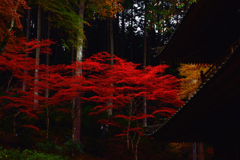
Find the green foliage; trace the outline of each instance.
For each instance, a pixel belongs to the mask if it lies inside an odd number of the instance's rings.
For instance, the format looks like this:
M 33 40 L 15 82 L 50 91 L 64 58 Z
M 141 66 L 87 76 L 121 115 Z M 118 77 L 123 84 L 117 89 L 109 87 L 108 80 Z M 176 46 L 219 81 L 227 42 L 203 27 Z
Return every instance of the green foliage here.
M 46 153 L 55 153 L 55 154 L 57 153 L 61 153 L 62 149 L 63 148 L 55 144 L 57 143 L 54 142 L 48 142 L 50 141 L 44 143 L 44 142 L 37 143 L 36 146 L 42 151 Z
M 16 160 L 44 160 L 42 159 L 51 160 L 64 160 L 64 158 L 63 157 L 59 155 L 49 154 L 38 152 L 35 150 L 29 150 L 25 149 L 25 150 L 21 152 L 19 149 L 15 149 L 7 150 L 2 148 L 4 147 L 0 147 L 0 159 L 7 160 L 7 159 Z
M 84 37 L 83 28 L 78 24 L 83 23 L 87 24 L 86 23 L 83 19 L 85 17 L 80 17 L 77 12 L 79 6 L 77 0 L 41 0 L 40 3 L 40 4 L 45 10 L 53 12 L 52 13 L 52 17 L 51 17 L 54 22 L 53 25 L 58 28 L 63 28 L 66 33 L 66 35 L 68 35 L 66 42 L 64 40 L 63 45 L 68 49 L 70 45 L 76 46 L 76 42 L 78 42 L 78 36 Z
M 46 153 L 59 154 L 65 155 L 67 156 L 71 156 L 73 152 L 75 156 L 81 153 L 84 153 L 82 149 L 84 148 L 84 145 L 81 143 L 77 141 L 74 141 L 71 139 L 69 140 L 61 146 L 58 146 L 55 142 L 51 142 L 47 141 L 48 142 L 41 142 L 36 144 L 37 148 L 41 151 Z
M 76 154 L 84 153 L 82 149 L 84 148 L 84 145 L 80 142 L 70 139 L 71 140 L 69 140 L 65 143 L 64 144 L 62 147 L 63 154 L 64 153 L 68 155 L 72 155 L 73 152 L 74 156 Z
M 195 3 L 198 1 L 196 0 L 190 0 L 189 2 L 190 4 Z

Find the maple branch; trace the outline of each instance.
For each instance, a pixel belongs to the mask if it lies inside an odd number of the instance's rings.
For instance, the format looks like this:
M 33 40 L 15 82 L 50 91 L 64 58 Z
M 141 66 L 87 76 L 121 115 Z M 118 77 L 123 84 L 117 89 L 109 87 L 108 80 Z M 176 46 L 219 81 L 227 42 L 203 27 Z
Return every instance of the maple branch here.
M 8 43 L 11 32 L 14 26 L 14 18 L 13 16 L 11 23 L 9 30 L 8 28 L 9 34 L 7 34 L 4 38 L 2 43 L 0 47 L 0 55 L 1 55 L 6 47 L 7 43 Z M 14 10 L 16 12 L 18 7 L 19 1 L 19 0 L 17 2 L 17 4 Z
M 142 97 L 138 97 L 138 99 L 136 100 L 133 99 L 133 100 L 135 104 L 135 106 L 138 106 L 140 104 L 136 102 L 138 102 Z M 137 105 L 137 104 L 138 104 L 138 105 Z
M 142 97 L 139 97 L 137 100 L 137 101 L 134 101 L 135 105 L 134 105 L 136 109 L 141 103 L 137 103 L 138 100 L 139 101 Z
M 2 43 L 0 47 L 0 55 L 1 55 L 6 47 L 7 44 L 10 36 L 8 33 L 4 38 Z
M 13 88 L 19 84 L 19 82 L 18 82 L 14 85 L 10 87 L 11 82 L 13 78 L 13 74 L 8 82 L 7 87 L 7 91 L 9 91 Z
M 131 123 L 131 122 L 130 118 L 128 121 L 127 132 L 127 136 L 126 134 L 127 138 L 127 148 L 128 150 L 130 146 L 129 145 L 130 141 L 129 143 L 130 138 L 129 131 Z
M 136 132 L 134 132 L 134 134 L 131 140 L 132 150 L 134 154 L 134 141 L 136 134 Z
M 9 87 L 13 77 L 13 74 L 8 82 L 7 89 L 7 91 L 9 91 Z

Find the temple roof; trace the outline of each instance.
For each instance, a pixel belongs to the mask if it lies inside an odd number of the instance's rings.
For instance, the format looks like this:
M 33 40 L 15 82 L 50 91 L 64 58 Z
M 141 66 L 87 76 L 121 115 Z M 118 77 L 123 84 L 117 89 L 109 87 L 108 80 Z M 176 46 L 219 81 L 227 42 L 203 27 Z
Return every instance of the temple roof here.
M 240 47 L 238 47 L 233 54 L 229 55 L 226 59 L 214 74 L 200 87 L 195 95 L 188 101 L 166 122 L 162 125 L 157 127 L 152 127 L 156 130 L 151 129 L 151 134 L 149 131 L 146 135 L 155 137 L 156 140 L 163 141 L 186 142 L 202 141 L 209 142 L 219 135 L 226 134 L 226 137 L 229 131 L 232 132 L 230 124 L 237 119 L 240 119 L 239 113 L 240 113 L 239 101 L 240 93 Z
M 213 64 L 216 60 L 220 58 L 229 47 L 233 43 L 240 37 L 240 0 L 200 0 L 196 3 L 192 4 L 182 21 L 170 39 L 168 43 L 164 48 L 162 52 L 160 52 L 158 56 L 161 61 L 188 63 L 202 63 Z
M 169 119 L 162 125 L 153 127 L 145 134 L 151 136 L 160 141 L 183 142 L 189 142 L 204 141 L 206 142 L 219 141 L 220 137 L 231 137 L 231 133 L 236 129 L 240 130 L 240 115 L 239 117 L 240 109 L 239 105 L 240 89 L 240 15 L 240 0 L 199 0 L 198 2 L 192 5 L 182 21 L 182 22 L 159 56 L 161 60 L 166 61 L 186 63 L 206 63 L 215 64 L 216 69 L 200 87 L 192 98 L 188 101 Z

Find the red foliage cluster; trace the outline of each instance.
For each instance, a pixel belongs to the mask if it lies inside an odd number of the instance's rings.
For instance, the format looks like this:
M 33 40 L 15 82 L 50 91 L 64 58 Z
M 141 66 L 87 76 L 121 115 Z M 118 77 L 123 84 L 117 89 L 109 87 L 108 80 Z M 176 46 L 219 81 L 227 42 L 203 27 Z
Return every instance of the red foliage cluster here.
M 21 14 L 18 14 L 24 11 L 22 10 L 30 8 L 27 5 L 25 0 L 1 0 L 0 3 L 0 16 L 1 14 L 0 23 L 0 45 L 5 42 L 2 41 L 7 41 L 11 43 L 11 44 L 15 44 L 15 42 L 16 38 L 12 32 L 14 30 L 22 30 L 22 28 L 23 28 L 20 20 Z M 9 40 L 5 39 L 6 36 L 9 36 Z
M 89 92 L 96 93 L 91 97 L 81 97 L 82 102 L 87 101 L 95 102 L 97 105 L 91 114 L 95 115 L 106 111 L 111 108 L 115 109 L 111 120 L 103 120 L 99 123 L 103 123 L 111 125 L 119 126 L 115 120 L 121 118 L 133 123 L 146 118 L 154 119 L 156 114 L 169 117 L 175 113 L 176 109 L 167 107 L 171 105 L 178 107 L 184 103 L 177 97 L 179 82 L 177 78 L 170 75 L 165 75 L 164 72 L 168 65 L 161 65 L 154 67 L 149 66 L 143 69 L 136 69 L 141 65 L 128 62 L 115 56 L 114 57 L 115 64 L 112 66 L 108 64 L 112 57 L 106 52 L 96 54 L 82 62 L 77 62 L 70 65 L 57 65 L 53 66 L 39 65 L 35 65 L 35 59 L 25 56 L 32 52 L 35 48 L 40 47 L 42 53 L 50 54 L 48 47 L 52 42 L 48 40 L 44 40 L 41 42 L 34 40 L 28 43 L 23 39 L 18 39 L 19 44 L 14 46 L 8 45 L 4 53 L 0 57 L 0 71 L 8 70 L 21 82 L 25 81 L 27 86 L 25 91 L 22 90 L 21 84 L 10 91 L 0 98 L 0 99 L 9 101 L 4 106 L 4 108 L 16 108 L 20 111 L 37 118 L 36 114 L 40 112 L 43 107 L 50 106 L 59 106 L 59 107 L 58 111 L 70 112 L 67 108 L 60 108 L 61 104 L 71 101 L 77 94 Z M 142 128 L 138 125 L 130 128 L 129 126 L 122 126 L 124 131 L 129 132 L 135 132 L 142 133 Z M 34 81 L 34 70 L 38 68 L 38 95 L 34 94 L 34 88 L 36 84 Z M 72 72 L 77 68 L 81 68 L 84 72 L 81 76 L 72 76 Z M 148 112 L 147 114 L 143 114 L 143 96 L 146 96 Z M 51 95 L 46 99 L 44 92 L 46 88 L 51 91 Z M 35 107 L 34 102 L 37 98 L 38 102 L 38 108 Z M 108 105 L 111 100 L 112 105 Z
M 21 15 L 17 12 L 20 11 L 20 12 L 24 10 L 21 9 L 28 9 L 28 7 L 25 0 L 1 0 L 0 3 L 0 14 L 2 18 L 0 19 L 1 27 L 7 27 L 7 24 L 10 24 L 13 19 L 14 23 L 15 21 L 16 27 L 21 29 L 22 27 L 19 17 L 20 19 Z
M 95 87 L 94 88 L 95 96 L 89 98 L 90 101 L 95 101 L 98 105 L 93 110 L 91 114 L 96 115 L 100 113 L 105 112 L 112 107 L 115 110 L 114 115 L 111 119 L 115 119 L 119 118 L 124 119 L 130 123 L 128 124 L 134 124 L 138 123 L 138 125 L 134 126 L 130 125 L 122 126 L 124 130 L 128 132 L 132 131 L 141 133 L 142 131 L 141 127 L 139 127 L 142 119 L 147 118 L 154 119 L 156 114 L 166 117 L 171 116 L 178 110 L 170 107 L 172 106 L 179 107 L 184 103 L 177 96 L 179 88 L 180 82 L 176 77 L 169 75 L 164 75 L 165 69 L 169 66 L 165 65 L 161 65 L 153 67 L 149 66 L 143 69 L 136 69 L 141 67 L 139 64 L 133 64 L 132 62 L 128 62 L 115 56 L 114 57 L 115 64 L 112 66 L 108 65 L 108 60 L 110 60 L 110 55 L 106 53 L 99 53 L 89 60 L 93 61 L 96 63 L 100 63 L 99 66 L 103 66 L 102 71 L 100 68 L 96 70 L 102 74 L 96 74 L 89 76 L 91 81 Z M 143 114 L 143 96 L 146 96 L 148 114 Z M 111 125 L 116 123 L 106 121 L 105 123 Z M 108 105 L 111 100 L 112 105 Z
M 0 71 L 5 72 L 7 71 L 11 73 L 14 78 L 18 80 L 19 83 L 11 90 L 7 92 L 5 96 L 0 96 L 0 100 L 8 100 L 8 103 L 4 105 L 4 109 L 13 108 L 18 108 L 18 110 L 27 114 L 32 117 L 38 118 L 35 113 L 38 111 L 34 106 L 34 96 L 33 92 L 34 88 L 34 71 L 36 67 L 41 71 L 39 76 L 41 80 L 38 84 L 40 93 L 44 91 L 47 86 L 46 85 L 47 80 L 46 71 L 46 65 L 35 66 L 36 59 L 26 56 L 31 54 L 36 47 L 41 47 L 41 53 L 45 53 L 50 54 L 51 52 L 48 47 L 50 45 L 54 43 L 49 40 L 44 40 L 40 42 L 36 40 L 32 40 L 31 42 L 26 42 L 24 38 L 18 38 L 15 45 L 8 44 L 4 53 L 0 57 Z M 27 90 L 22 90 L 22 83 L 24 80 L 27 85 Z M 35 97 L 40 101 L 46 101 L 43 95 L 39 95 L 41 96 Z

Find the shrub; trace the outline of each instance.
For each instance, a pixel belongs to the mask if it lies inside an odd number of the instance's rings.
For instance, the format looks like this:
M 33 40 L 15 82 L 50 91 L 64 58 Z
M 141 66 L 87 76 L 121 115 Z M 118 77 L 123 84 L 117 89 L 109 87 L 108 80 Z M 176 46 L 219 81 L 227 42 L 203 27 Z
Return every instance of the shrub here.
M 40 150 L 46 153 L 55 153 L 53 154 L 61 153 L 62 151 L 62 147 L 58 146 L 55 142 L 44 142 L 46 143 L 42 142 L 40 143 L 38 143 L 36 144 L 39 149 Z
M 29 150 L 25 149 L 25 150 L 21 152 L 19 149 L 15 149 L 7 150 L 2 148 L 4 147 L 0 147 L 0 159 L 7 160 L 44 160 L 42 159 L 51 160 L 64 160 L 64 158 L 63 157 L 59 155 L 49 154 L 38 152 L 35 150 Z
M 62 147 L 62 152 L 67 155 L 73 155 L 77 154 L 84 153 L 82 149 L 84 148 L 84 146 L 81 142 L 75 141 L 71 139 L 69 140 L 65 143 L 64 144 Z

